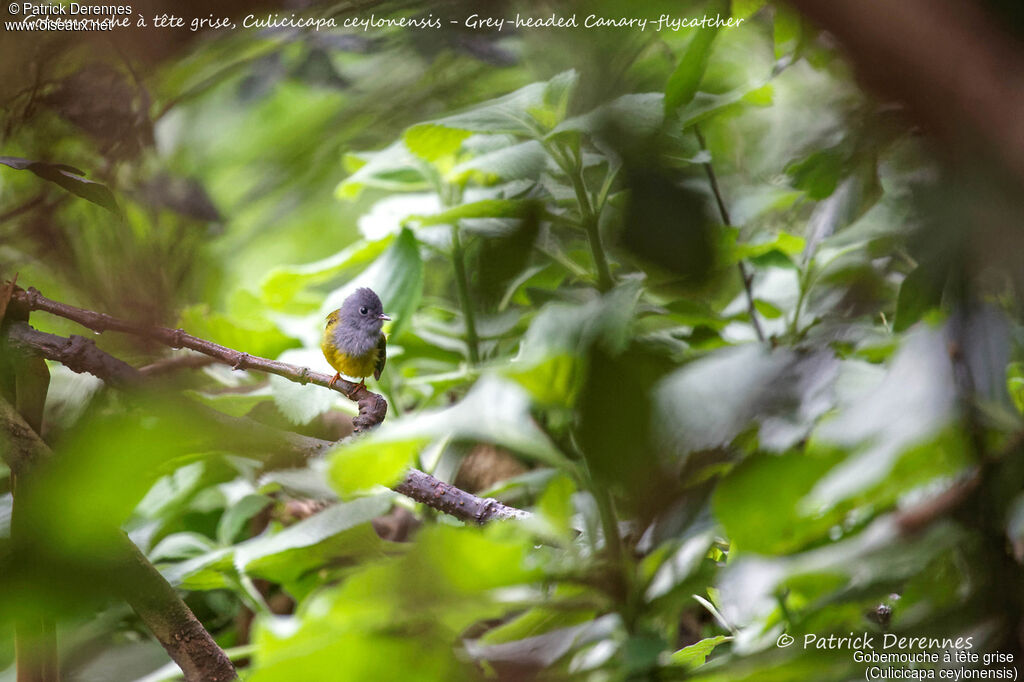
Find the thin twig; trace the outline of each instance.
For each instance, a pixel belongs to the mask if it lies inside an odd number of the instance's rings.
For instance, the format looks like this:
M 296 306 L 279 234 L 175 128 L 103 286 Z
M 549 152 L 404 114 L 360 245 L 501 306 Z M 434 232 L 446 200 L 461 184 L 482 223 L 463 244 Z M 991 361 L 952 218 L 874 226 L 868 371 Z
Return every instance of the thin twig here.
M 764 343 L 766 338 L 760 322 L 755 303 L 752 287 L 752 275 L 747 269 L 743 261 L 739 259 L 737 266 L 744 288 L 748 310 L 752 325 L 759 341 Z M 732 224 L 727 208 L 724 201 L 712 163 L 709 159 L 702 164 L 709 181 L 724 226 L 731 226 Z M 707 152 L 705 140 L 698 126 L 694 125 L 694 131 L 701 150 Z

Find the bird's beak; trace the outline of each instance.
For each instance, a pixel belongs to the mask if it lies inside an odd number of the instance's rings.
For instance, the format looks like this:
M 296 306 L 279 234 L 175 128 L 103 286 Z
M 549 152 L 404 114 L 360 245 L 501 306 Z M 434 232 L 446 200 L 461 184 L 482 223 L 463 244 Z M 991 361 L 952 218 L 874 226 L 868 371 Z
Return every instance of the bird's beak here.
M 380 320 L 387 321 L 391 321 L 392 319 L 389 315 L 382 313 L 378 316 L 379 321 Z

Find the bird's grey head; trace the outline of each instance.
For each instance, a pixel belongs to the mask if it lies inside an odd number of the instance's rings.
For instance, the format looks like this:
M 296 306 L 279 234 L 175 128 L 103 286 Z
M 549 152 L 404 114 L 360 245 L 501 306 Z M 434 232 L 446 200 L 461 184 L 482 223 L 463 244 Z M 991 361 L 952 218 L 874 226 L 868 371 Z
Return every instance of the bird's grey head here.
M 347 328 L 356 329 L 364 333 L 375 337 L 380 334 L 384 320 L 391 320 L 383 311 L 382 302 L 375 292 L 368 288 L 359 288 L 345 299 L 339 311 L 339 316 Z

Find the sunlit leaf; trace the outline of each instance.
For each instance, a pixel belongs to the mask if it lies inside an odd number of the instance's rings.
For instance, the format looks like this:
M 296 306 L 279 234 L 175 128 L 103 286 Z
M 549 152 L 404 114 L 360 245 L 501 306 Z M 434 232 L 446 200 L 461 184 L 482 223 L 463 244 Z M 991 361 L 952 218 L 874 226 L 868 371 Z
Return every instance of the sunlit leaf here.
M 683 667 L 689 669 L 694 669 L 704 664 L 707 658 L 714 650 L 719 645 L 732 639 L 727 636 L 720 635 L 706 638 L 673 653 L 670 658 L 671 664 Z

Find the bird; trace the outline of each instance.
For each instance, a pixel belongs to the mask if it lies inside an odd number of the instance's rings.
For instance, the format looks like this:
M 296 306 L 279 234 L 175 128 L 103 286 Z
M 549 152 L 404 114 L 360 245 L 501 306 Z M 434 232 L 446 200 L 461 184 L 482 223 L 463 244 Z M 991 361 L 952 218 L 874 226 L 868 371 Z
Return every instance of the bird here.
M 386 363 L 386 338 L 382 330 L 383 322 L 392 318 L 384 313 L 381 300 L 372 289 L 364 287 L 357 289 L 344 300 L 340 308 L 327 315 L 321 346 L 323 354 L 336 373 L 329 382 L 331 389 L 343 374 L 360 380 L 357 388 L 365 388 L 365 377 L 372 375 L 378 381 Z

